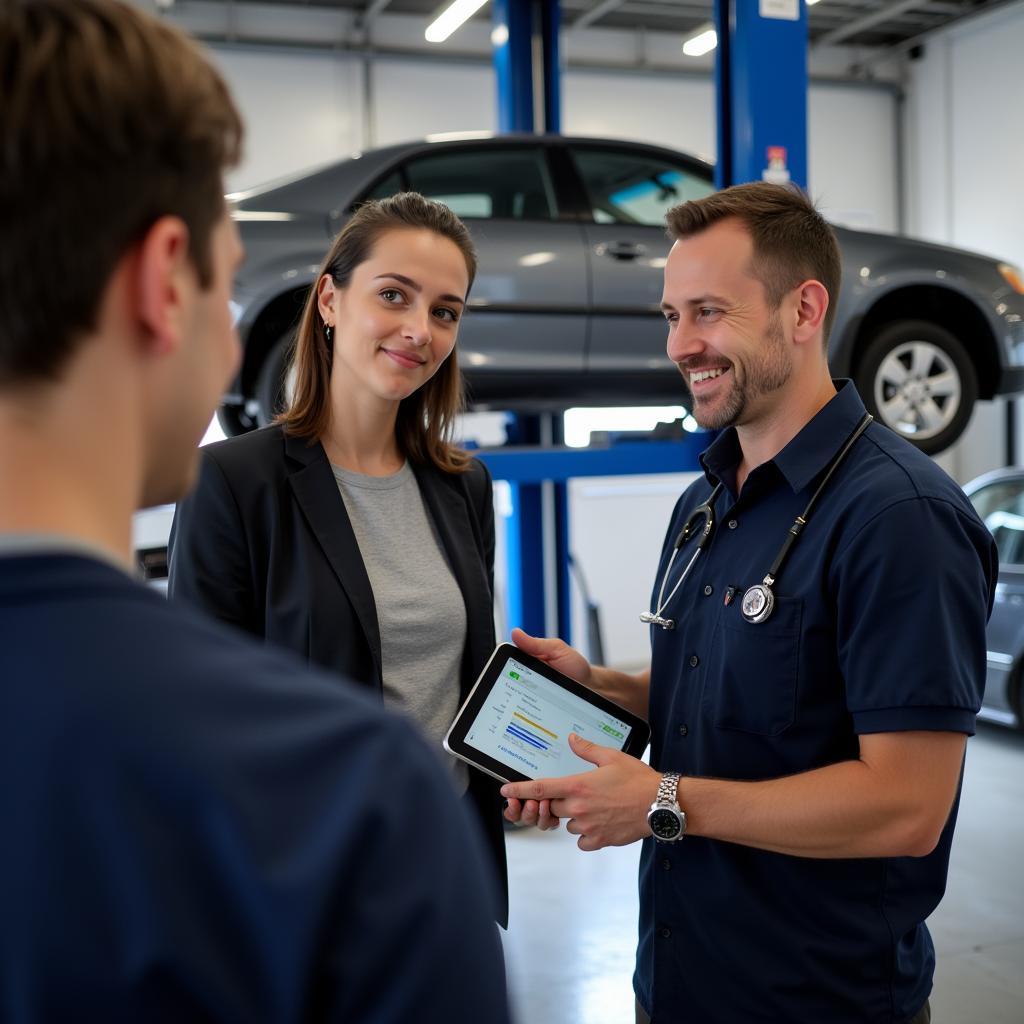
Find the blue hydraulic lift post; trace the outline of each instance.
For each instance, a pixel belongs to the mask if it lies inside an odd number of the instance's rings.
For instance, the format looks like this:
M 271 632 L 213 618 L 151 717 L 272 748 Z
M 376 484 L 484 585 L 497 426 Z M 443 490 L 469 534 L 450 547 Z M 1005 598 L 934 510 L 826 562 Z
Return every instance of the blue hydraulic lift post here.
M 507 522 L 508 580 L 508 624 L 517 625 L 536 635 L 570 636 L 567 493 L 565 483 L 510 482 L 512 513 Z M 559 0 L 494 0 L 492 39 L 497 90 L 498 124 L 500 132 L 556 132 L 560 131 L 559 32 Z M 509 429 L 510 443 L 549 446 L 562 442 L 561 417 L 554 414 L 514 417 Z M 535 53 L 540 59 L 540 67 L 534 66 Z
M 498 128 L 501 133 L 534 132 L 534 92 L 532 60 L 532 14 L 530 0 L 493 0 L 492 31 L 493 59 L 497 87 Z
M 805 0 L 715 0 L 715 25 L 718 36 L 715 67 L 718 154 L 716 164 L 716 183 L 719 188 L 757 180 L 790 181 L 807 188 L 807 130 L 808 36 Z

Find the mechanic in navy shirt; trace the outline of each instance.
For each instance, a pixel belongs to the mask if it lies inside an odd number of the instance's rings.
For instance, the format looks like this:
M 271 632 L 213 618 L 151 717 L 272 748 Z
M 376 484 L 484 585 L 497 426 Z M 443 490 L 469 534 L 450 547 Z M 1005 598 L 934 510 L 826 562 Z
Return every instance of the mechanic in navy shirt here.
M 483 845 L 436 756 L 408 723 L 388 714 L 337 674 L 324 674 L 168 601 L 132 578 L 132 511 L 178 498 L 196 477 L 199 442 L 239 359 L 228 299 L 242 250 L 223 198 L 222 171 L 238 159 L 243 128 L 224 81 L 195 45 L 167 23 L 114 0 L 0 0 L 0 598 L 0 1020 L 7 1024 L 77 1021 L 110 1024 L 509 1024 L 503 960 L 496 924 L 497 894 Z
M 825 348 L 840 281 L 840 259 L 834 233 L 797 190 L 758 182 L 675 207 L 667 219 L 674 242 L 666 268 L 663 306 L 669 325 L 668 352 L 692 391 L 694 415 L 702 426 L 724 430 L 702 457 L 704 475 L 683 494 L 672 517 L 652 596 L 652 611 L 675 628 L 653 624 L 651 669 L 636 676 L 592 666 L 560 640 L 514 637 L 527 650 L 644 716 L 652 723 L 651 765 L 574 738 L 574 749 L 598 769 L 565 779 L 505 786 L 509 818 L 552 828 L 564 817 L 583 851 L 644 840 L 640 870 L 640 937 L 634 981 L 638 1021 L 726 1024 L 761 1021 L 794 1024 L 890 1024 L 927 1021 L 935 953 L 925 922 L 944 892 L 967 736 L 973 733 L 985 675 L 985 630 L 998 564 L 992 539 L 957 485 L 909 443 L 867 419 L 853 384 L 830 379 Z M 673 591 L 698 542 L 689 538 L 669 565 L 676 540 L 689 515 L 712 498 L 716 525 L 689 576 Z M 755 623 L 767 595 L 750 590 L 763 583 L 798 515 L 807 520 L 771 584 L 772 614 Z M 666 772 L 662 798 L 675 841 L 655 841 L 647 819 Z M 834 466 L 809 514 L 804 510 Z

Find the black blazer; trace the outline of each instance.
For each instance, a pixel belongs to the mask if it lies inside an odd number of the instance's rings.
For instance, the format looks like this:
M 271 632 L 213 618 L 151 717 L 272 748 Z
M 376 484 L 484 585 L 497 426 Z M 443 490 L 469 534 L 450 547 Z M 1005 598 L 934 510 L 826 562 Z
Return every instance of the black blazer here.
M 299 654 L 311 663 L 330 669 L 378 693 L 382 692 L 381 643 L 373 593 L 347 512 L 322 444 L 287 436 L 279 426 L 272 426 L 202 448 L 199 485 L 177 507 L 169 543 L 169 596 L 198 605 L 218 618 Z M 494 523 L 491 478 L 484 464 L 474 460 L 467 474 L 447 474 L 430 467 L 413 467 L 420 490 L 464 598 L 467 616 L 467 635 L 459 686 L 464 699 L 494 647 L 493 596 Z M 507 876 L 499 783 L 471 768 L 469 796 L 477 809 L 494 858 L 502 890 L 500 923 L 507 923 Z M 412 809 L 416 794 L 407 794 Z

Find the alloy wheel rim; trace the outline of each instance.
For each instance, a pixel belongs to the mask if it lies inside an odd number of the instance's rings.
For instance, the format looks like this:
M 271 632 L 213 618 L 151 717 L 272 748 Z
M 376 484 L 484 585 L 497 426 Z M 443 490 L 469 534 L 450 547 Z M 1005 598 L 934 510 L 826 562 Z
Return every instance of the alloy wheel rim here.
M 875 404 L 883 421 L 892 429 L 916 442 L 933 438 L 949 427 L 960 409 L 963 388 L 960 374 L 949 355 L 939 346 L 925 340 L 914 340 L 897 345 L 883 360 L 875 376 L 874 389 Z

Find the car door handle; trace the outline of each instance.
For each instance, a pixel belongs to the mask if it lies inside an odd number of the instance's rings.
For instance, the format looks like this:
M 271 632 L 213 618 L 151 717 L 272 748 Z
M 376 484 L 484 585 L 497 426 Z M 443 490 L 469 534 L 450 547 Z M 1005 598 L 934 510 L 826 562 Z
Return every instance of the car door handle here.
M 599 255 L 622 261 L 634 260 L 645 255 L 647 250 L 645 246 L 639 243 L 624 241 L 600 242 L 595 247 L 595 252 Z

